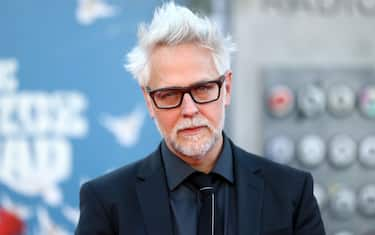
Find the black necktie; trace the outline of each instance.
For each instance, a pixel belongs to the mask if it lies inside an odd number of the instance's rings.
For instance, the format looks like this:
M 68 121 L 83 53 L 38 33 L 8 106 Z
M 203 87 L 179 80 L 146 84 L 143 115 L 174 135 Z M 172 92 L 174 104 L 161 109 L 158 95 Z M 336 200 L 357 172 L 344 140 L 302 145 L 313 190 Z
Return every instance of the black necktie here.
M 199 192 L 200 198 L 200 206 L 198 220 L 198 235 L 214 235 L 215 209 L 215 199 L 213 179 L 213 174 L 206 174 L 199 172 L 195 172 L 190 176 L 189 181 Z

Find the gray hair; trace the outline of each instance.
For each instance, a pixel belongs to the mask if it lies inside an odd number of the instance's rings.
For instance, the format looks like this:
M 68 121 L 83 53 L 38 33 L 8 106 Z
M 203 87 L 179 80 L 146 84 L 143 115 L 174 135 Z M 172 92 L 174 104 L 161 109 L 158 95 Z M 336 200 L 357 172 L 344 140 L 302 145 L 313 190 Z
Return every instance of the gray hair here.
M 146 86 L 150 78 L 150 55 L 155 46 L 162 45 L 172 46 L 192 42 L 197 43 L 202 46 L 211 50 L 215 65 L 219 73 L 222 74 L 230 68 L 230 59 L 231 53 L 235 50 L 235 46 L 230 36 L 223 36 L 216 24 L 206 17 L 202 17 L 194 13 L 185 7 L 179 6 L 173 2 L 169 2 L 156 9 L 152 20 L 149 25 L 142 23 L 138 29 L 138 45 L 130 51 L 127 55 L 128 62 L 124 66 L 133 76 L 141 86 Z

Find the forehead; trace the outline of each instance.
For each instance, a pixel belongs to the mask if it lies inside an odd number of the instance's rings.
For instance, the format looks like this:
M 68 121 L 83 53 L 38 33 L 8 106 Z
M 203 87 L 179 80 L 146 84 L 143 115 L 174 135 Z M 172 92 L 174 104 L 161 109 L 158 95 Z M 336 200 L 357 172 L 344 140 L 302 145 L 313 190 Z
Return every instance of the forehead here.
M 169 86 L 188 86 L 195 83 L 210 80 L 219 76 L 213 59 L 211 50 L 194 43 L 187 43 L 174 46 L 164 46 L 166 45 L 157 46 L 152 52 L 150 58 L 150 80 L 148 85 L 153 88 Z

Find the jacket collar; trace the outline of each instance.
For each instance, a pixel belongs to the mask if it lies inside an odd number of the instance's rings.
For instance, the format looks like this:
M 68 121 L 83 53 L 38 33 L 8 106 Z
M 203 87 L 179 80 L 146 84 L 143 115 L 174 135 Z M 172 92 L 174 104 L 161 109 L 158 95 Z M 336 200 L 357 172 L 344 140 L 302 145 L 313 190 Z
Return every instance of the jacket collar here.
M 136 189 L 147 232 L 148 235 L 173 235 L 172 217 L 169 202 L 168 189 L 160 152 L 160 145 L 159 148 L 142 162 L 137 175 Z
M 235 161 L 234 163 L 235 167 L 236 196 L 237 202 L 237 235 L 246 235 L 250 234 L 255 235 L 259 235 L 262 215 L 261 213 L 263 205 L 264 181 L 261 176 L 262 172 L 262 169 L 259 165 L 257 160 L 258 156 L 252 155 L 237 147 L 231 142 Z

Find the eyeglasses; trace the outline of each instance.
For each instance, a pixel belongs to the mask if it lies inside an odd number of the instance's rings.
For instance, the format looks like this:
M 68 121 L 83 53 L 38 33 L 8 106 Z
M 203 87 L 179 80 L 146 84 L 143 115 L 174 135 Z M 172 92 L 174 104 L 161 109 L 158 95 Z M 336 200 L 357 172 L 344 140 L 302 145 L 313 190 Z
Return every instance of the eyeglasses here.
M 162 109 L 171 109 L 179 107 L 182 103 L 184 95 L 187 93 L 189 94 L 194 102 L 198 104 L 204 104 L 208 103 L 213 102 L 219 99 L 221 87 L 225 80 L 225 75 L 221 75 L 217 80 L 208 81 L 196 83 L 188 87 L 168 87 L 152 90 L 148 87 L 146 87 L 146 90 L 152 99 L 157 108 Z

